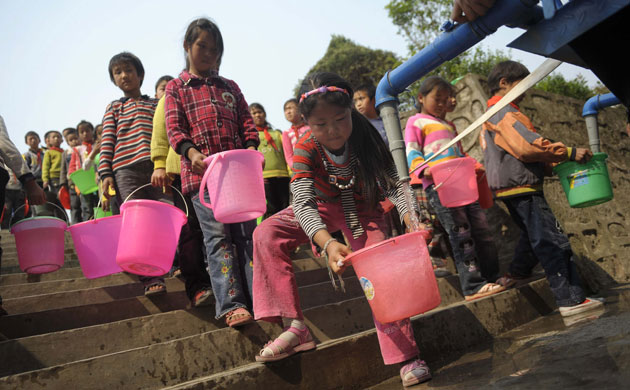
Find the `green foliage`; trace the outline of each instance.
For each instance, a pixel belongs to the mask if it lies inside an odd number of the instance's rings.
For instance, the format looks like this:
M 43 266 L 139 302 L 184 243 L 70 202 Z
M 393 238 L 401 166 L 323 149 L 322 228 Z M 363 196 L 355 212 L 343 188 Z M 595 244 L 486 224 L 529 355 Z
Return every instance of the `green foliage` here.
M 582 100 L 586 100 L 597 93 L 590 88 L 589 88 L 585 79 L 581 74 L 572 80 L 567 80 L 560 74 L 555 73 L 550 75 L 538 83 L 535 88 L 541 90 L 558 94 Z
M 391 0 L 385 7 L 394 25 L 398 27 L 400 36 L 401 35 L 407 39 L 409 51 L 412 55 L 434 40 L 440 34 L 439 26 L 449 18 L 452 7 L 452 0 L 435 0 L 431 1 L 423 0 Z
M 311 68 L 307 74 L 324 71 L 329 72 L 334 72 L 347 80 L 355 87 L 365 83 L 372 83 L 376 85 L 387 71 L 396 67 L 401 63 L 394 53 L 388 51 L 373 49 L 359 45 L 349 39 L 339 35 L 333 35 L 330 42 L 327 50 L 323 57 Z M 301 81 L 295 89 L 297 95 Z

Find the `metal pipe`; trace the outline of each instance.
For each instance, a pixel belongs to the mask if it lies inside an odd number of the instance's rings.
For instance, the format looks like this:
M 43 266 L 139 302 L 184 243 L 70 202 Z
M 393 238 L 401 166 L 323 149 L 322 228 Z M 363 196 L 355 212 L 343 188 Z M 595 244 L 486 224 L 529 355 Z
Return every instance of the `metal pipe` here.
M 612 92 L 607 94 L 599 95 L 594 96 L 587 100 L 584 106 L 582 115 L 585 119 L 590 148 L 593 153 L 597 153 L 600 152 L 600 143 L 598 125 L 597 120 L 598 112 L 603 109 L 614 105 L 621 104 L 621 102 Z
M 498 0 L 493 8 L 485 15 L 472 22 L 459 25 L 445 25 L 445 32 L 429 45 L 395 69 L 388 72 L 379 82 L 376 93 L 376 105 L 381 112 L 381 116 L 386 115 L 383 119 L 391 151 L 401 180 L 409 180 L 409 176 L 404 142 L 396 108 L 399 102 L 397 96 L 413 83 L 446 61 L 450 60 L 470 48 L 503 25 L 514 27 L 524 27 L 534 24 L 543 18 L 542 8 L 536 6 L 539 0 Z

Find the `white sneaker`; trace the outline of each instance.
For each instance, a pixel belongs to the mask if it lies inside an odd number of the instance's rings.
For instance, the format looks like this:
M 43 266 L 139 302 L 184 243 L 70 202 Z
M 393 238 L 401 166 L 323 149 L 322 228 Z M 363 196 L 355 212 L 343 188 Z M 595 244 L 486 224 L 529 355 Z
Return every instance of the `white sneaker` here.
M 559 307 L 560 314 L 565 317 L 574 315 L 595 309 L 603 306 L 603 301 L 599 299 L 595 298 L 587 298 L 581 303 L 573 306 L 563 307 Z

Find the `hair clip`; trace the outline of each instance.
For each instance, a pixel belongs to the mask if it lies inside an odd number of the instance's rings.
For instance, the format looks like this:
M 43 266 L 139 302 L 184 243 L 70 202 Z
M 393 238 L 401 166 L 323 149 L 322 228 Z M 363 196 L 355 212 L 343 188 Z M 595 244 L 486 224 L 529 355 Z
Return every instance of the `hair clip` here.
M 350 95 L 348 93 L 345 89 L 334 86 L 322 86 L 320 87 L 305 93 L 301 95 L 300 99 L 300 103 L 307 98 L 312 95 L 320 93 L 331 92 L 342 92 L 346 94 L 346 95 Z

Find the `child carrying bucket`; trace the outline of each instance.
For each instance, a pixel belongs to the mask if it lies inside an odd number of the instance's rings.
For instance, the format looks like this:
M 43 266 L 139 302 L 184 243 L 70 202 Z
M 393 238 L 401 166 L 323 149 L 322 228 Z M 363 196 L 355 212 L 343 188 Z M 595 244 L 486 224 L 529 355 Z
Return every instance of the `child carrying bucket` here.
M 110 79 L 124 94 L 123 98 L 115 100 L 108 105 L 102 121 L 103 127 L 98 173 L 100 177 L 102 192 L 107 199 L 112 198 L 110 190 L 114 189 L 122 202 L 137 189 L 150 182 L 153 171 L 153 165 L 150 159 L 151 147 L 150 142 L 152 130 L 152 122 L 157 100 L 141 94 L 141 86 L 145 76 L 144 68 L 139 58 L 128 52 L 123 52 L 113 56 L 110 60 L 108 68 Z M 166 285 L 162 277 L 139 276 L 144 286 L 146 295 L 166 293 Z M 151 187 L 145 187 L 135 193 L 136 198 L 155 200 L 165 200 L 166 198 L 161 189 L 157 190 Z
M 458 207 L 445 207 L 440 200 L 431 172 L 432 167 L 457 158 L 466 157 L 459 142 L 416 173 L 420 178 L 429 203 L 436 214 L 440 223 L 448 235 L 464 296 L 467 301 L 491 295 L 505 290 L 513 281 L 501 280 L 497 282 L 499 269 L 497 250 L 484 213 L 478 202 Z M 424 80 L 420 88 L 418 99 L 422 107 L 420 113 L 409 118 L 405 131 L 405 141 L 409 166 L 411 171 L 435 153 L 442 146 L 454 138 L 457 134 L 453 125 L 442 118 L 451 104 L 452 92 L 452 85 L 439 76 L 431 76 Z
M 190 195 L 203 233 L 208 269 L 215 298 L 216 318 L 224 318 L 228 326 L 235 327 L 252 321 L 251 305 L 252 255 L 252 234 L 256 224 L 255 220 L 240 223 L 224 224 L 216 220 L 213 210 L 203 205 L 199 193 L 202 177 L 207 167 L 204 161 L 207 157 L 216 153 L 237 149 L 256 149 L 259 143 L 258 133 L 249 112 L 247 104 L 237 84 L 233 81 L 219 76 L 218 71 L 224 49 L 222 35 L 216 24 L 204 17 L 190 23 L 185 34 L 183 46 L 186 53 L 186 68 L 179 76 L 167 84 L 165 98 L 167 132 L 171 146 L 181 157 L 181 177 L 183 193 Z
M 522 99 L 523 94 L 485 122 L 480 137 L 480 143 L 484 152 L 488 182 L 496 197 L 506 205 L 512 218 L 522 231 L 507 277 L 517 279 L 529 277 L 536 264 L 540 262 L 544 270 L 562 316 L 573 315 L 602 305 L 601 301 L 586 298 L 574 261 L 574 256 L 568 239 L 561 229 L 546 200 L 543 191 L 543 177 L 549 164 L 570 160 L 580 162 L 587 162 L 593 156 L 589 149 L 567 147 L 559 142 L 553 142 L 538 135 L 530 119 L 521 112 L 518 105 Z M 495 104 L 529 74 L 528 68 L 518 62 L 504 61 L 496 65 L 488 76 L 488 85 L 493 96 L 487 102 L 488 108 Z
M 293 205 L 263 221 L 254 232 L 254 308 L 256 319 L 275 321 L 282 320 L 285 331 L 262 348 L 255 360 L 265 362 L 283 359 L 297 352 L 316 348 L 309 330 L 305 325 L 290 255 L 295 248 L 309 241 L 320 248 L 320 253 L 328 257 L 328 267 L 340 275 L 346 266 L 339 267 L 337 263 L 353 251 L 384 240 L 387 228 L 379 202 L 387 196 L 396 206 L 409 227 L 410 218 L 392 158 L 378 132 L 368 120 L 353 108 L 353 91 L 349 83 L 333 73 L 317 73 L 307 78 L 302 84 L 299 110 L 311 129 L 296 144 L 293 167 L 295 172 L 291 182 Z M 381 351 L 385 364 L 401 364 L 400 374 L 405 386 L 427 380 L 431 377 L 428 367 L 420 358 L 409 319 L 388 323 L 381 323 L 374 319 Z M 341 229 L 349 239 L 352 249 L 334 239 L 329 232 Z

